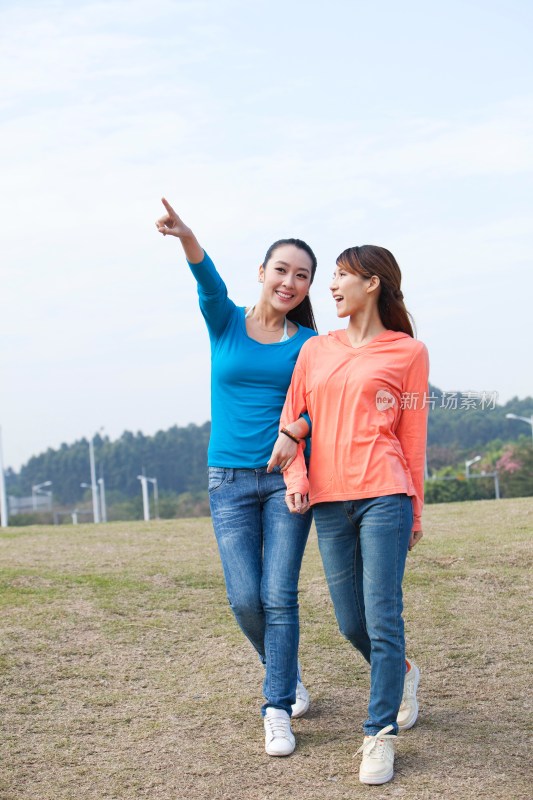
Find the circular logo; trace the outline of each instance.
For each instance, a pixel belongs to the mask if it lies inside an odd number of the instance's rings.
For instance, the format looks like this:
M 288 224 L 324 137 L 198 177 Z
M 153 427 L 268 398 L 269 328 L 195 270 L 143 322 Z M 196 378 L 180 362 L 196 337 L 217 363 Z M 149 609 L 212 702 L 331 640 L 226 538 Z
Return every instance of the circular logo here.
M 379 389 L 376 394 L 376 404 L 377 410 L 381 412 L 385 412 L 389 409 L 395 406 L 396 401 L 393 395 L 388 391 L 384 389 Z

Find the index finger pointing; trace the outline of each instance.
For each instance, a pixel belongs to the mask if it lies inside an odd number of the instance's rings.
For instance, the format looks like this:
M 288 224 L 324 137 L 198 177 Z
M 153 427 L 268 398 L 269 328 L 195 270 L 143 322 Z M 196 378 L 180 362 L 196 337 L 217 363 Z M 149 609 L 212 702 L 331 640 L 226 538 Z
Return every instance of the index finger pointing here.
M 167 200 L 163 197 L 161 200 L 166 209 L 168 213 L 174 216 L 178 216 L 174 210 Z

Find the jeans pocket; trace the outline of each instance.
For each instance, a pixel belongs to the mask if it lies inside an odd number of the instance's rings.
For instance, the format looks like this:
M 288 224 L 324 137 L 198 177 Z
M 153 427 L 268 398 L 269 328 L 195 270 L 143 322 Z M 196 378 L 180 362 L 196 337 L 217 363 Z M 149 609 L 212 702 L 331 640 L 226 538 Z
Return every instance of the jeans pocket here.
M 210 493 L 220 488 L 225 481 L 227 476 L 227 471 L 225 468 L 213 467 L 208 467 L 208 490 Z

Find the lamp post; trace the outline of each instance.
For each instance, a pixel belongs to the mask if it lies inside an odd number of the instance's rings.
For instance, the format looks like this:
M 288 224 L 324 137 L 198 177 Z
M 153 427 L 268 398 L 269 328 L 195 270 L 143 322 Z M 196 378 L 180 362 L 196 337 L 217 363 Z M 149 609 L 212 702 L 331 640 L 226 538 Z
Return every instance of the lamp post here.
M 142 494 L 143 504 L 143 514 L 145 522 L 150 520 L 149 503 L 147 480 L 146 476 L 142 475 L 138 475 L 137 479 L 141 481 Z
M 532 436 L 533 439 L 533 414 L 530 418 L 517 415 L 513 413 L 508 413 L 505 415 L 506 419 L 510 419 L 519 420 L 525 422 L 531 426 Z
M 470 479 L 470 474 L 469 470 L 471 466 L 475 463 L 479 462 L 481 460 L 481 456 L 479 455 L 470 460 L 466 460 L 465 463 L 465 471 L 466 479 Z
M 51 491 L 42 491 L 43 488 L 52 485 L 52 481 L 45 481 L 45 482 L 32 486 L 32 504 L 34 512 L 36 509 L 36 498 L 38 494 L 48 495 L 51 499 L 52 493 Z
M 80 487 L 85 488 L 91 489 L 92 494 L 93 514 L 93 522 L 96 523 L 100 521 L 98 510 L 98 488 L 96 484 L 91 484 L 83 482 L 84 483 L 80 483 Z M 96 502 L 94 501 L 96 496 Z M 96 508 L 96 514 L 94 513 Z
M 155 515 L 155 519 L 159 519 L 159 513 L 158 490 L 158 484 L 156 478 L 146 478 L 147 481 L 153 484 L 154 490 L 154 495 Z
M 90 473 L 91 477 L 92 502 L 93 506 L 93 515 L 94 523 L 100 523 L 100 518 L 98 496 L 98 487 L 96 481 L 95 459 L 94 454 L 94 443 L 92 437 L 89 441 Z
M 149 521 L 150 517 L 149 500 L 148 483 L 152 483 L 154 487 L 154 498 L 156 519 L 159 519 L 159 510 L 158 497 L 157 478 L 150 478 L 144 475 L 138 475 L 137 479 L 141 481 L 143 504 L 143 515 L 145 521 Z
M 106 505 L 105 486 L 105 482 L 103 477 L 98 479 L 98 483 L 100 495 L 101 517 L 101 521 L 106 524 L 107 521 L 107 510 Z
M 0 426 L 0 522 L 2 528 L 8 527 L 8 519 L 7 498 L 3 465 L 2 443 L 1 428 Z

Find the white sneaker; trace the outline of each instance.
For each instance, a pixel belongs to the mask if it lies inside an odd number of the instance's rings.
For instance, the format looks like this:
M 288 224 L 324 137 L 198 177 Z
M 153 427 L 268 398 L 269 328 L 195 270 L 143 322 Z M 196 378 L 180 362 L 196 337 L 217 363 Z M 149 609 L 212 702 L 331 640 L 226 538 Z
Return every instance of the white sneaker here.
M 291 729 L 289 714 L 284 710 L 271 707 L 267 707 L 264 718 L 265 738 L 265 747 L 266 753 L 272 756 L 288 756 L 295 750 L 295 739 Z
M 363 744 L 355 754 L 363 752 L 363 757 L 359 772 L 359 779 L 362 783 L 375 785 L 386 783 L 392 779 L 394 772 L 394 763 L 395 749 L 394 741 L 397 737 L 393 735 L 388 735 L 389 730 L 393 730 L 393 725 L 388 725 L 373 736 L 365 736 Z
M 296 701 L 292 706 L 292 719 L 301 717 L 308 711 L 310 704 L 310 695 L 303 683 L 298 679 L 296 690 Z
M 401 731 L 409 729 L 413 727 L 418 717 L 418 704 L 416 694 L 420 679 L 420 670 L 414 662 L 408 661 L 410 665 L 409 671 L 405 674 L 402 700 L 397 717 L 398 726 Z

